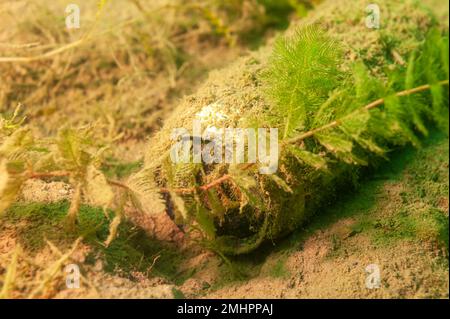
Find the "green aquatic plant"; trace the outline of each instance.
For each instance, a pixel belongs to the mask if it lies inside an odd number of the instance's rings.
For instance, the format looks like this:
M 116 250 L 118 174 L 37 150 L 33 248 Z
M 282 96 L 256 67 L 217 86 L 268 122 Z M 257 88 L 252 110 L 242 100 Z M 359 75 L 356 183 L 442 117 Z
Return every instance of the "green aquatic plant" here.
M 272 175 L 260 175 L 259 164 L 230 165 L 172 164 L 168 156 L 161 155 L 161 162 L 153 158 L 135 178 L 146 183 L 148 187 L 143 193 L 166 192 L 165 201 L 174 213 L 177 222 L 189 225 L 203 234 L 206 246 L 223 254 L 243 254 L 255 249 L 264 241 L 285 235 L 298 227 L 336 194 L 340 188 L 357 180 L 362 168 L 387 157 L 391 150 L 410 143 L 419 147 L 421 137 L 427 136 L 429 127 L 436 126 L 448 132 L 448 35 L 434 28 L 430 29 L 424 41 L 411 53 L 405 66 L 386 67 L 383 74 L 377 74 L 360 60 L 351 63 L 345 62 L 343 51 L 338 42 L 317 27 L 313 25 L 299 28 L 292 36 L 279 39 L 268 62 L 257 75 L 258 88 L 270 107 L 253 110 L 243 116 L 245 122 L 257 127 L 277 127 L 281 132 L 279 173 Z
M 386 78 L 380 79 L 372 75 L 370 69 L 361 62 L 354 63 L 349 71 L 341 71 L 342 57 L 338 44 L 316 28 L 311 26 L 303 29 L 290 39 L 282 39 L 277 44 L 272 57 L 269 70 L 265 75 L 269 96 L 273 103 L 273 109 L 268 115 L 269 120 L 285 132 L 281 142 L 290 153 L 307 164 L 318 165 L 318 153 L 325 152 L 322 158 L 327 161 L 327 155 L 350 164 L 369 165 L 371 155 L 384 156 L 392 146 L 412 143 L 418 147 L 420 136 L 428 134 L 427 123 L 431 122 L 448 132 L 448 36 L 435 29 L 430 30 L 422 46 L 410 55 L 408 64 L 386 72 Z
M 114 192 L 112 186 L 118 183 L 108 180 L 101 167 L 108 148 L 114 140 L 110 141 L 100 138 L 99 132 L 95 129 L 95 125 L 74 129 L 64 127 L 59 130 L 55 138 L 43 139 L 35 136 L 29 126 L 24 124 L 24 119 L 18 119 L 20 110 L 18 107 L 11 119 L 0 117 L 0 216 L 18 199 L 27 180 L 40 179 L 60 179 L 71 185 L 74 190 L 70 206 L 67 212 L 67 224 L 72 230 L 76 222 L 82 201 L 105 210 L 112 208 L 116 210 L 116 216 L 111 225 L 111 239 L 107 240 L 106 245 L 111 242 L 123 209 L 122 195 Z
M 225 85 L 234 85 L 228 104 L 234 103 L 239 99 L 251 98 L 239 113 L 240 125 L 277 128 L 281 131 L 278 174 L 260 175 L 260 163 L 232 165 L 226 164 L 173 164 L 170 159 L 170 125 L 157 136 L 155 145 L 151 146 L 142 169 L 126 181 L 111 181 L 101 169 L 104 164 L 107 147 L 114 143 L 114 138 L 104 142 L 95 135 L 92 127 L 77 130 L 62 128 L 55 139 L 36 139 L 28 128 L 17 120 L 17 113 L 11 120 L 3 119 L 0 134 L 0 213 L 16 200 L 26 179 L 63 179 L 73 185 L 74 193 L 68 212 L 70 224 L 75 222 L 83 198 L 92 205 L 115 210 L 106 244 L 110 244 L 115 238 L 119 225 L 125 216 L 125 208 L 130 201 L 136 209 L 144 213 L 160 213 L 166 211 L 180 224 L 190 226 L 189 231 L 197 231 L 202 235 L 195 238 L 220 254 L 244 254 L 255 249 L 266 240 L 271 240 L 289 233 L 298 227 L 337 193 L 342 185 L 349 185 L 357 179 L 363 167 L 388 157 L 390 149 L 410 143 L 420 146 L 420 138 L 428 134 L 429 127 L 436 126 L 448 133 L 448 34 L 436 28 L 428 29 L 427 36 L 414 50 L 410 50 L 405 65 L 381 65 L 376 71 L 360 59 L 350 62 L 344 59 L 345 50 L 352 50 L 338 42 L 333 36 L 315 25 L 301 26 L 290 36 L 278 40 L 269 59 L 262 55 L 245 59 L 244 69 L 236 71 L 240 76 Z M 196 113 L 191 103 L 196 101 L 191 97 L 183 106 L 188 108 L 189 117 Z

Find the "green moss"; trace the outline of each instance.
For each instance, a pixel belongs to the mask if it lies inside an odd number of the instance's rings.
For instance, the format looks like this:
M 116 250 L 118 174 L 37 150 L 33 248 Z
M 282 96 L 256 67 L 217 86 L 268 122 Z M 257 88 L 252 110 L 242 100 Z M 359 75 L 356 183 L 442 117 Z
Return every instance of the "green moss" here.
M 35 203 L 23 204 L 15 204 L 9 209 L 2 222 L 3 227 L 8 224 L 14 227 L 18 236 L 18 240 L 22 247 L 32 253 L 36 252 L 43 248 L 46 244 L 45 239 L 49 240 L 63 247 L 69 247 L 78 236 L 83 236 L 89 239 L 97 235 L 97 233 L 102 227 L 106 219 L 101 210 L 92 208 L 85 206 L 81 207 L 76 232 L 66 232 L 65 216 L 69 208 L 69 203 L 65 201 L 63 202 L 48 204 Z
M 262 5 L 263 5 L 266 10 L 267 14 L 267 19 L 266 24 L 269 26 L 281 29 L 286 29 L 289 25 L 291 13 L 296 13 L 298 16 L 303 17 L 307 14 L 307 11 L 311 9 L 312 5 L 308 1 L 294 0 L 257 0 Z
M 396 245 L 400 241 L 435 242 L 448 253 L 449 231 L 449 223 L 447 215 L 437 205 L 440 199 L 448 197 L 448 137 L 433 133 L 421 149 L 408 147 L 392 155 L 392 160 L 388 162 L 380 162 L 375 172 L 367 172 L 356 192 L 340 192 L 338 200 L 332 202 L 318 214 L 311 218 L 310 222 L 285 239 L 267 243 L 248 255 L 228 258 L 232 267 L 224 263 L 219 269 L 219 280 L 213 284 L 210 291 L 214 291 L 226 286 L 248 280 L 264 274 L 276 278 L 286 278 L 289 274 L 286 268 L 284 256 L 289 256 L 289 252 L 299 250 L 307 239 L 318 231 L 326 230 L 336 223 L 344 219 L 354 220 L 354 224 L 348 229 L 347 235 L 343 237 L 337 234 L 332 234 L 329 239 L 331 243 L 331 249 L 327 257 L 332 259 L 341 256 L 350 249 L 345 237 L 368 236 L 376 246 Z M 402 185 L 403 190 L 399 192 L 401 199 L 397 205 L 390 206 L 391 210 L 386 217 L 387 204 L 392 204 L 391 194 L 386 194 L 386 185 Z M 443 258 L 431 266 L 437 268 L 448 267 L 447 259 Z M 425 191 L 425 196 L 421 196 L 421 190 Z
M 399 240 L 414 240 L 420 242 L 433 242 L 444 248 L 448 251 L 449 222 L 448 219 L 442 211 L 435 209 L 429 209 L 422 211 L 418 211 L 411 213 L 406 210 L 403 210 L 391 217 L 387 218 L 367 218 L 367 220 L 363 220 L 354 226 L 355 229 L 359 229 L 363 232 L 370 235 L 374 242 L 379 245 L 385 245 L 394 244 Z
M 216 280 L 209 289 L 209 291 L 215 291 L 233 283 L 246 282 L 251 279 L 257 277 L 260 273 L 266 259 L 271 250 L 266 247 L 261 247 L 261 248 L 247 255 L 235 256 L 228 256 L 226 260 L 222 262 L 220 266 L 218 267 L 219 275 Z
M 445 206 L 441 206 L 443 202 L 448 201 L 449 179 L 448 173 L 449 155 L 448 137 L 439 133 L 432 133 L 426 143 L 419 149 L 408 147 L 391 155 L 392 161 L 379 162 L 376 169 L 366 171 L 357 191 L 343 193 L 336 189 L 339 194 L 338 200 L 330 203 L 320 213 L 311 218 L 310 222 L 283 241 L 277 242 L 277 250 L 297 250 L 307 238 L 318 231 L 326 229 L 343 219 L 349 219 L 354 221 L 353 225 L 349 228 L 346 236 L 351 237 L 360 235 L 367 236 L 377 245 L 394 245 L 402 240 L 410 240 L 420 242 L 425 241 L 435 243 L 448 252 L 448 243 L 449 231 L 448 212 L 444 212 Z M 343 252 L 347 246 L 342 236 L 334 234 L 330 238 L 331 247 L 330 258 L 337 256 Z M 386 191 L 393 186 L 398 189 L 399 200 L 392 194 Z
M 369 235 L 375 243 L 383 245 L 392 244 L 399 240 L 413 240 L 421 242 L 435 242 L 448 251 L 449 223 L 448 216 L 439 205 L 441 201 L 448 198 L 448 166 L 449 158 L 448 139 L 440 135 L 434 134 L 426 146 L 418 150 L 410 148 L 405 150 L 396 156 L 394 160 L 383 168 L 379 176 L 380 180 L 373 183 L 369 190 L 379 198 L 385 196 L 383 188 L 386 184 L 398 185 L 403 189 L 399 194 L 402 201 L 397 204 L 391 203 L 392 212 L 385 216 L 383 211 L 385 207 L 379 206 L 368 197 L 368 203 L 374 203 L 373 207 L 368 209 L 366 214 L 356 216 L 357 221 L 351 229 L 356 232 L 362 232 Z M 354 213 L 352 206 L 365 199 L 358 196 L 347 205 L 349 215 Z
M 283 30 L 289 27 L 291 18 L 294 14 L 300 17 L 304 17 L 313 8 L 309 1 L 293 0 L 256 0 L 265 10 L 265 14 L 261 16 L 258 22 L 258 27 L 253 28 L 250 32 L 240 32 L 239 37 L 241 41 L 252 49 L 255 49 L 264 44 L 265 39 L 264 35 L 269 30 Z
M 123 163 L 115 159 L 111 158 L 107 160 L 107 162 L 103 165 L 102 170 L 108 178 L 123 178 L 129 176 L 133 173 L 137 171 L 141 168 L 143 163 L 142 161 L 138 161 L 129 163 Z
M 179 290 L 175 288 L 172 288 L 172 291 L 174 299 L 186 299 L 186 298 L 182 291 Z
M 84 242 L 93 248 L 87 258 L 87 263 L 93 264 L 98 256 L 104 260 L 104 269 L 108 272 L 120 271 L 120 274 L 127 276 L 132 271 L 142 272 L 149 275 L 157 275 L 180 284 L 189 277 L 185 274 L 180 274 L 178 266 L 187 257 L 175 247 L 167 243 L 160 242 L 147 236 L 143 230 L 127 222 L 123 222 L 119 228 L 118 236 L 107 249 L 103 244 L 109 233 L 109 221 L 101 209 L 91 207 L 83 205 L 80 209 L 76 229 L 72 232 L 67 232 L 65 215 L 69 207 L 68 201 L 49 204 L 17 204 L 11 207 L 0 223 L 0 229 L 14 227 L 19 242 L 23 248 L 32 254 L 39 252 L 46 244 L 46 240 L 50 240 L 62 249 L 68 249 L 77 237 L 84 236 Z
M 275 264 L 271 269 L 270 272 L 270 276 L 274 278 L 287 278 L 290 274 L 285 265 L 286 260 L 286 256 L 282 258 L 278 259 Z

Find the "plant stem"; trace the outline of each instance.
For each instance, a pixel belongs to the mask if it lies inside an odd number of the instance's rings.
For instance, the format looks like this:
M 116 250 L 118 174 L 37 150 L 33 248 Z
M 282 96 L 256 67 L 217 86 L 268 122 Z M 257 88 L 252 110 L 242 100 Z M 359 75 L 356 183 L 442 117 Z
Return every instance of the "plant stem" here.
M 225 175 L 220 178 L 214 181 L 209 184 L 198 187 L 188 188 L 171 189 L 165 188 L 161 188 L 158 190 L 162 193 L 167 193 L 174 192 L 180 194 L 188 194 L 193 193 L 197 190 L 206 191 L 219 185 L 223 183 L 232 177 L 228 175 Z M 30 172 L 28 176 L 31 179 L 41 179 L 57 177 L 66 177 L 70 176 L 70 172 L 66 171 L 55 171 L 53 172 L 46 172 L 42 173 L 36 172 Z M 129 190 L 130 188 L 125 184 L 118 181 L 108 179 L 107 181 L 110 185 L 118 187 L 124 189 Z
M 114 31 L 119 28 L 133 24 L 139 20 L 137 19 L 132 19 L 119 24 L 118 26 L 99 33 L 96 35 L 91 35 L 91 31 L 86 35 L 79 39 L 75 41 L 64 45 L 60 47 L 44 53 L 35 56 L 25 57 L 19 57 L 15 56 L 11 57 L 0 57 L 0 63 L 27 63 L 51 58 L 66 51 L 73 49 L 85 43 L 93 40 L 102 36 L 106 34 Z
M 385 98 L 381 98 L 372 102 L 368 104 L 362 108 L 350 113 L 342 118 L 338 120 L 336 120 L 321 127 L 316 128 L 304 133 L 297 137 L 286 140 L 283 145 L 291 144 L 295 144 L 306 139 L 315 135 L 316 134 L 331 128 L 341 125 L 344 120 L 362 111 L 369 111 L 382 105 L 385 103 Z M 431 85 L 427 84 L 427 85 L 420 86 L 415 88 L 402 91 L 394 95 L 397 97 L 402 97 L 425 91 L 431 89 Z M 438 83 L 441 86 L 449 85 L 449 81 L 445 80 Z
M 113 186 L 114 186 L 128 190 L 129 190 L 129 187 L 126 185 L 120 182 L 112 180 L 107 180 L 108 184 L 109 184 Z
M 224 175 L 218 179 L 206 185 L 201 186 L 199 187 L 185 188 L 171 189 L 165 188 L 161 188 L 160 191 L 162 193 L 167 193 L 174 192 L 178 194 L 188 194 L 196 192 L 197 190 L 206 191 L 207 191 L 217 186 L 218 186 L 231 179 L 231 175 Z
M 76 186 L 74 194 L 71 200 L 70 206 L 67 215 L 67 225 L 70 231 L 74 231 L 75 229 L 76 220 L 79 212 L 81 201 L 81 193 L 82 187 L 80 182 Z
M 44 173 L 32 172 L 29 174 L 29 178 L 32 179 L 40 179 L 56 177 L 66 177 L 70 176 L 70 172 L 66 171 L 55 171 L 53 172 L 46 172 Z
M 297 137 L 289 139 L 283 142 L 282 145 L 295 144 L 315 135 L 316 134 L 331 128 L 334 128 L 340 126 L 344 120 L 362 111 L 369 111 L 378 107 L 385 103 L 385 98 L 381 98 L 368 104 L 362 108 L 354 111 L 340 119 L 334 121 L 325 125 L 306 132 Z M 159 188 L 160 193 L 167 193 L 174 192 L 178 194 L 189 194 L 194 193 L 198 190 L 207 191 L 228 181 L 232 177 L 229 175 L 225 175 L 206 185 L 198 187 L 173 189 L 165 188 Z M 66 177 L 70 175 L 70 172 L 64 171 L 54 171 L 56 172 L 42 173 L 37 173 L 31 172 L 28 178 L 36 179 L 56 177 Z M 395 94 L 396 97 L 402 97 L 425 91 L 430 90 L 432 86 L 428 84 L 402 91 Z M 108 184 L 129 190 L 128 186 L 117 181 L 108 180 Z M 449 79 L 438 83 L 441 86 L 449 85 Z
M 201 187 L 183 188 L 173 189 L 165 188 L 161 188 L 160 187 L 159 192 L 163 193 L 167 193 L 174 192 L 178 194 L 188 194 L 193 193 L 198 190 L 205 191 L 207 191 L 217 186 L 222 184 L 227 181 L 231 179 L 231 175 L 224 175 L 218 179 L 206 185 L 200 186 Z M 126 185 L 120 182 L 112 180 L 107 180 L 107 182 L 111 185 L 125 189 L 129 189 L 130 188 Z

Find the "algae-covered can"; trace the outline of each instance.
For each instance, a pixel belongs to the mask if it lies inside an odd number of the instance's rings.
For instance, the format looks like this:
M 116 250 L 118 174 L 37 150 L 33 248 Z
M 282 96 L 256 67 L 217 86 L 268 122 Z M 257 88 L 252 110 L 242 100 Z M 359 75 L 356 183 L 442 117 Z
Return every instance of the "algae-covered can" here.
M 348 110 L 342 112 L 342 106 L 349 101 L 355 105 L 362 94 L 350 79 L 357 65 L 369 65 L 368 76 L 381 85 L 390 81 L 389 72 L 406 69 L 407 58 L 423 44 L 428 30 L 440 24 L 426 8 L 416 1 L 378 1 L 375 12 L 368 10 L 366 1 L 353 1 L 351 6 L 344 0 L 325 1 L 307 18 L 295 23 L 288 29 L 284 38 L 238 60 L 225 68 L 211 73 L 208 80 L 195 94 L 185 97 L 161 130 L 150 141 L 143 170 L 134 176 L 134 180 L 146 180 L 150 186 L 162 192 L 166 210 L 174 213 L 175 221 L 200 231 L 212 248 L 226 254 L 242 254 L 251 251 L 267 240 L 274 240 L 295 230 L 312 215 L 345 192 L 359 176 L 362 167 L 369 165 L 372 159 L 380 157 L 381 150 L 364 132 L 357 136 L 342 127 L 339 134 L 351 135 L 359 149 L 341 141 L 342 152 L 336 145 L 339 135 L 325 136 L 321 130 L 316 141 L 298 138 L 322 127 L 313 121 L 326 110 L 329 118 L 337 123 L 328 127 L 335 128 L 340 124 L 335 118 L 341 112 L 348 117 Z M 293 101 L 305 104 L 309 111 L 295 116 L 296 126 L 291 129 L 287 124 L 294 123 L 291 112 L 298 109 L 284 107 Z M 387 137 L 380 133 L 384 141 L 401 144 L 398 132 Z M 366 148 L 375 153 L 372 157 L 360 157 L 357 150 Z M 308 94 L 321 87 L 325 93 Z M 156 210 L 150 203 L 146 210 Z M 303 86 L 290 83 L 295 79 Z M 272 53 L 278 47 L 282 54 Z M 379 24 L 369 24 L 375 18 Z M 345 154 L 346 148 L 354 155 Z M 333 66 L 335 56 L 339 61 Z M 354 107 L 349 114 L 357 112 Z

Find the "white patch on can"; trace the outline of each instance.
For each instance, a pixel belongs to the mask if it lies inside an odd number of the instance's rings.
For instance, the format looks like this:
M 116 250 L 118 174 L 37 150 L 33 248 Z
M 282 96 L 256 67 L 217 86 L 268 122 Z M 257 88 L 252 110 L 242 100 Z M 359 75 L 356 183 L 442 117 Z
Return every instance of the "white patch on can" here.
M 223 106 L 218 102 L 214 102 L 216 103 L 213 103 L 203 107 L 201 111 L 196 114 L 196 119 L 200 120 L 202 123 L 213 124 L 217 124 L 224 121 L 228 120 L 228 116 L 225 114 L 219 111 L 219 109 Z

